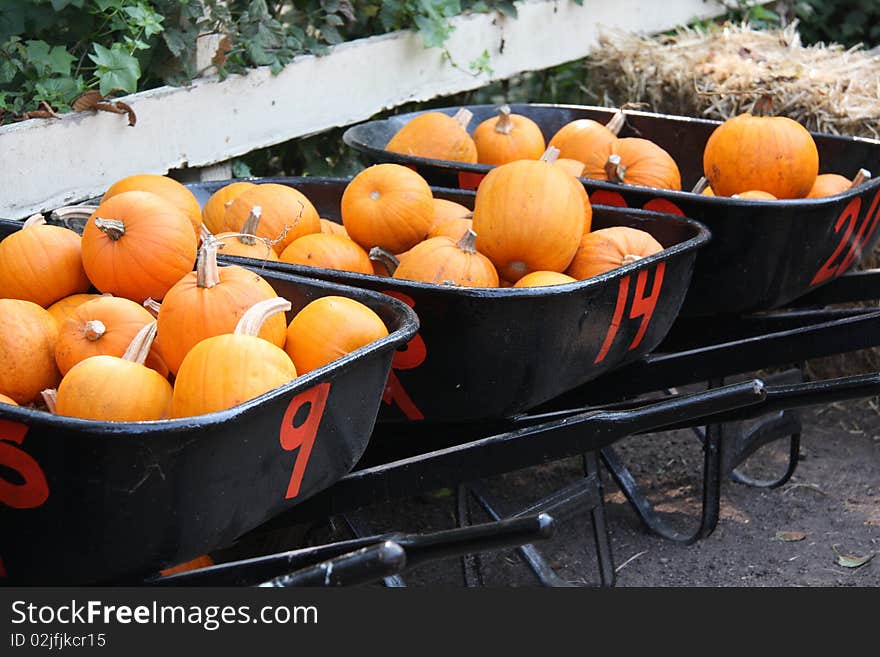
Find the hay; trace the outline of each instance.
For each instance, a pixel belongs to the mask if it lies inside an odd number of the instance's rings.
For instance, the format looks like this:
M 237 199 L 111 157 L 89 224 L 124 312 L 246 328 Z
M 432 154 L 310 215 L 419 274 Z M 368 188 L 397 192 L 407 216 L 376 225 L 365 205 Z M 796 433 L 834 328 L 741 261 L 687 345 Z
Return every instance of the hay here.
M 746 25 L 713 25 L 706 28 L 681 28 L 672 35 L 646 37 L 620 31 L 604 31 L 600 37 L 600 47 L 585 62 L 595 88 L 604 93 L 608 105 L 618 105 L 625 102 L 645 102 L 656 112 L 723 119 L 752 110 L 754 103 L 766 95 L 772 98 L 772 114 L 787 116 L 818 132 L 880 138 L 880 55 L 865 51 L 859 47 L 847 49 L 837 44 L 802 46 L 795 22 L 780 30 L 758 31 Z

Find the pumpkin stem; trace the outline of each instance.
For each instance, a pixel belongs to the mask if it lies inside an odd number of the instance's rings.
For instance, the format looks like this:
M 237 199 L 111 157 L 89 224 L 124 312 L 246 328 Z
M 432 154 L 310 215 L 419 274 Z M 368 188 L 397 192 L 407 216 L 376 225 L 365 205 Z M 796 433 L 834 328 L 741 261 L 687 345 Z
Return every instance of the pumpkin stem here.
M 203 241 L 207 240 L 213 237 L 213 235 L 209 229 L 202 223 L 200 226 L 200 239 Z
M 704 176 L 701 176 L 700 178 L 694 186 L 691 191 L 696 194 L 702 194 L 709 185 L 708 179 Z
M 604 168 L 607 177 L 609 181 L 623 184 L 625 181 L 626 166 L 622 164 L 621 157 L 617 154 L 610 154 Z
M 557 148 L 549 145 L 541 157 L 540 161 L 546 162 L 551 164 L 555 162 L 558 158 L 561 152 L 561 150 Z
M 625 122 L 625 118 L 623 109 L 617 109 L 612 117 L 604 126 L 615 135 L 619 134 Z
M 871 179 L 872 175 L 870 171 L 866 169 L 861 168 L 853 179 L 850 189 L 858 186 Z
M 115 241 L 121 238 L 125 233 L 125 226 L 123 222 L 116 220 L 96 217 L 94 221 L 95 225 L 112 240 Z
M 773 107 L 773 97 L 769 94 L 763 94 L 760 98 L 756 100 L 753 106 L 753 114 L 757 116 L 768 116 L 771 114 Z
M 247 310 L 240 318 L 234 330 L 234 334 L 239 335 L 257 336 L 266 320 L 279 312 L 285 312 L 291 310 L 292 305 L 289 301 L 281 297 L 274 297 L 256 303 Z
M 393 254 L 384 248 L 376 246 L 371 248 L 368 255 L 371 260 L 375 260 L 383 264 L 386 268 L 391 276 L 393 276 L 399 264 L 398 258 Z
M 73 206 L 67 206 L 56 209 L 51 212 L 51 217 L 60 222 L 66 227 L 81 233 L 84 226 L 92 215 L 97 210 L 97 206 L 87 205 L 75 205 Z
M 466 130 L 468 125 L 472 119 L 473 113 L 469 110 L 465 108 L 460 108 L 452 118 L 464 129 Z
M 23 228 L 28 228 L 34 226 L 39 226 L 44 225 L 47 223 L 45 218 L 43 214 L 38 213 L 29 217 L 23 224 Z
M 633 263 L 641 259 L 643 257 L 635 254 L 625 254 L 621 262 L 621 266 Z
M 471 229 L 467 229 L 456 245 L 459 249 L 468 254 L 473 254 L 477 253 L 475 245 L 476 233 Z
M 511 110 L 508 105 L 504 105 L 498 109 L 498 119 L 494 127 L 495 132 L 506 135 L 509 135 L 514 125 L 511 119 Z
M 157 317 L 161 307 L 161 303 L 155 300 L 150 297 L 147 297 L 142 304 L 154 317 Z
M 249 215 L 244 223 L 240 233 L 237 237 L 240 242 L 245 245 L 252 246 L 256 244 L 256 233 L 261 219 L 262 209 L 260 205 L 256 205 L 251 207 Z
M 49 388 L 41 391 L 41 395 L 50 413 L 57 414 L 57 389 Z
M 90 341 L 97 341 L 106 334 L 106 326 L 99 320 L 91 320 L 86 322 L 84 329 L 84 336 Z
M 134 337 L 121 358 L 125 360 L 143 365 L 149 353 L 157 332 L 157 322 L 153 321 L 145 325 Z
M 219 270 L 217 262 L 217 252 L 220 247 L 221 242 L 212 238 L 204 241 L 198 253 L 196 269 L 197 277 L 197 286 L 200 288 L 212 288 L 220 282 Z

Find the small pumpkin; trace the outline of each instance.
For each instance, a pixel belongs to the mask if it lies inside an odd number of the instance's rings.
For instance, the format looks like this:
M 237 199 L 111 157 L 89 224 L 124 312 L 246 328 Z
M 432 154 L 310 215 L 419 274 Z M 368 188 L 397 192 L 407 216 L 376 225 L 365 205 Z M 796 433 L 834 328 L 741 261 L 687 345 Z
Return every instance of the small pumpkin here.
M 498 274 L 491 260 L 477 251 L 475 246 L 476 233 L 469 228 L 459 240 L 443 236 L 431 238 L 417 245 L 399 257 L 398 263 L 393 272 L 393 278 L 412 280 L 441 285 L 450 285 L 468 287 L 498 287 L 499 281 Z
M 321 232 L 327 234 L 334 234 L 346 237 L 350 237 L 348 233 L 343 225 L 325 218 L 320 218 Z
M 623 111 L 617 111 L 606 124 L 589 119 L 579 119 L 569 122 L 557 131 L 549 141 L 548 146 L 553 146 L 560 151 L 559 158 L 564 159 L 573 159 L 584 163 L 595 150 L 605 150 L 609 144 L 615 141 L 625 121 Z
M 598 149 L 586 158 L 583 173 L 584 177 L 618 183 L 673 190 L 681 190 L 681 178 L 679 169 L 673 158 L 660 146 L 646 139 L 636 138 L 621 138 L 609 143 L 604 149 Z
M 576 282 L 576 279 L 568 275 L 562 273 L 549 271 L 536 271 L 528 274 L 517 281 L 513 286 L 518 288 L 527 287 L 537 287 L 558 285 Z
M 286 322 L 282 313 L 291 307 L 290 302 L 277 296 L 257 303 L 240 317 L 233 332 L 205 338 L 194 345 L 183 360 L 178 371 L 173 390 L 173 417 L 177 418 L 195 416 L 231 408 L 270 391 L 295 379 L 297 375 L 296 367 L 282 348 L 258 337 L 266 320 L 280 318 L 286 330 Z
M 73 311 L 81 305 L 87 302 L 101 297 L 101 294 L 83 293 L 71 295 L 59 300 L 46 309 L 53 317 L 60 328 Z
M 90 280 L 101 291 L 142 303 L 148 297 L 161 300 L 167 291 L 183 276 L 192 269 L 197 254 L 197 238 L 185 214 L 161 197 L 149 192 L 131 191 L 117 194 L 102 202 L 86 223 L 82 237 L 82 255 L 84 268 Z
M 250 214 L 239 233 L 229 232 L 224 232 L 214 236 L 222 249 L 222 254 L 227 255 L 274 261 L 278 262 L 279 258 L 269 240 L 257 236 L 262 210 L 261 206 L 252 206 Z
M 300 375 L 321 367 L 353 351 L 388 335 L 388 331 L 384 323 L 372 309 L 355 300 L 339 296 L 325 296 L 310 302 L 295 315 L 288 327 L 285 349 Z
M 155 174 L 136 174 L 116 181 L 103 195 L 101 203 L 108 200 L 114 196 L 129 191 L 138 191 L 151 192 L 160 196 L 177 208 L 187 216 L 198 239 L 202 223 L 202 210 L 198 201 L 190 190 L 179 182 L 167 176 Z
M 469 218 L 461 217 L 459 218 L 450 220 L 434 225 L 428 234 L 428 238 L 445 236 L 457 241 L 469 230 L 473 228 L 473 221 Z
M 60 415 L 110 422 L 129 422 L 162 420 L 171 417 L 172 387 L 166 378 L 144 364 L 156 334 L 156 321 L 151 321 L 140 329 L 120 357 L 109 355 L 96 355 L 80 361 L 67 372 L 58 387 L 54 400 L 54 412 Z
M 570 158 L 558 158 L 552 163 L 554 164 L 570 175 L 576 178 L 581 177 L 584 167 L 584 162 Z
M 62 298 L 73 294 L 86 292 L 91 286 L 82 263 L 80 236 L 73 231 L 60 226 L 48 225 L 43 216 L 38 214 L 28 219 L 20 230 L 10 234 L 0 242 L 0 297 L 20 299 L 31 301 L 45 308 Z
M 445 199 L 439 198 L 432 198 L 434 212 L 433 223 L 432 227 L 448 220 L 462 218 L 471 218 L 472 214 L 471 210 L 459 203 Z
M 772 194 L 779 199 L 803 198 L 808 194 L 817 177 L 819 160 L 817 148 L 812 135 L 799 123 L 786 117 L 756 116 L 746 113 L 726 120 L 713 131 L 706 144 L 703 155 L 704 174 L 715 193 L 721 196 L 729 196 L 749 190 L 760 189 Z
M 856 176 L 851 180 L 842 175 L 830 173 L 826 174 L 819 174 L 806 197 L 809 198 L 817 198 L 839 194 L 853 187 L 860 185 L 871 177 L 871 173 L 865 169 L 860 169 Z
M 300 237 L 287 247 L 280 257 L 280 261 L 294 264 L 367 274 L 373 274 L 374 270 L 367 252 L 359 245 L 349 238 L 333 234 L 317 233 Z
M 479 164 L 498 165 L 519 159 L 539 159 L 546 148 L 545 140 L 541 129 L 534 121 L 522 115 L 512 113 L 508 104 L 498 109 L 498 115 L 481 122 L 474 130 L 472 137 L 477 149 Z
M 253 182 L 239 181 L 225 185 L 211 195 L 202 208 L 202 221 L 205 227 L 213 234 L 221 233 L 224 229 L 226 210 L 235 198 L 243 192 L 256 186 Z
M 47 311 L 31 301 L 12 299 L 0 299 L 0 367 L 0 392 L 20 404 L 27 404 L 39 397 L 41 390 L 56 386 L 61 378 L 53 356 L 58 335 L 57 323 Z
M 620 226 L 601 229 L 585 234 L 570 265 L 565 273 L 580 280 L 599 275 L 661 251 L 663 247 L 650 233 L 629 227 Z
M 731 198 L 751 200 L 776 200 L 776 197 L 769 193 L 762 190 L 749 190 L 732 195 Z
M 352 239 L 365 249 L 378 246 L 395 253 L 403 252 L 425 239 L 434 221 L 433 195 L 428 184 L 419 174 L 404 166 L 391 163 L 372 165 L 357 174 L 345 188 L 341 201 L 341 213 L 344 226 Z
M 154 321 L 154 316 L 144 307 L 124 297 L 100 296 L 73 309 L 66 320 L 60 326 L 55 348 L 55 359 L 61 373 L 65 374 L 77 363 L 91 356 L 104 355 L 122 357 L 134 338 L 143 327 Z M 167 378 L 169 371 L 162 358 L 156 342 L 151 349 L 145 364 Z
M 415 117 L 398 130 L 385 146 L 385 150 L 417 157 L 469 163 L 477 163 L 478 155 L 476 145 L 466 129 L 474 114 L 468 110 L 462 107 L 453 117 L 441 112 L 426 112 Z
M 18 405 L 12 398 L 7 396 L 3 394 L 0 394 L 0 403 L 3 403 L 15 406 L 19 406 Z
M 516 282 L 524 275 L 537 270 L 562 271 L 568 266 L 577 249 L 581 235 L 591 226 L 591 205 L 582 184 L 559 168 L 545 161 L 519 160 L 491 169 L 477 188 L 473 218 L 473 230 L 477 233 L 476 248 L 494 263 L 500 276 L 506 280 Z
M 246 190 L 236 196 L 226 211 L 223 232 L 242 232 L 245 223 L 251 215 L 255 205 L 261 207 L 261 215 L 256 235 L 270 240 L 278 256 L 291 243 L 300 236 L 321 231 L 320 221 L 316 210 L 308 198 L 297 190 L 286 185 L 271 183 L 262 183 Z
M 215 239 L 203 241 L 195 271 L 185 275 L 169 291 L 159 308 L 158 319 L 159 342 L 163 358 L 172 373 L 177 373 L 186 354 L 195 344 L 208 337 L 232 332 L 239 320 L 250 307 L 260 301 L 277 297 L 273 288 L 257 273 L 235 265 L 219 267 L 216 259 L 218 245 Z M 284 344 L 286 325 L 285 317 L 277 315 L 267 319 L 259 336 L 281 348 Z

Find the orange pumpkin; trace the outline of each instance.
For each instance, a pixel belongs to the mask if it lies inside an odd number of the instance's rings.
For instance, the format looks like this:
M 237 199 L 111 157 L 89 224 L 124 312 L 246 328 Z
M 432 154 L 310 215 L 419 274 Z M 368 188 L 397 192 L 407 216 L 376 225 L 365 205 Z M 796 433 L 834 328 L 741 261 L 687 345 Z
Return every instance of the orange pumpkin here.
M 838 174 L 819 174 L 810 191 L 807 195 L 807 198 L 817 198 L 839 194 L 851 188 L 856 187 L 871 178 L 871 173 L 865 169 L 860 169 L 852 180 Z
M 343 225 L 321 217 L 320 221 L 321 227 L 321 232 L 327 234 L 334 234 L 346 237 L 350 237 L 348 233 Z
M 432 192 L 428 184 L 419 174 L 404 166 L 390 163 L 371 166 L 357 174 L 345 188 L 341 201 L 341 211 L 343 223 L 351 238 L 366 250 L 378 245 L 394 253 L 403 252 L 425 239 L 434 221 L 434 208 Z
M 451 285 L 467 287 L 498 287 L 499 281 L 498 274 L 491 260 L 478 252 L 475 246 L 476 235 L 473 230 L 469 230 L 458 240 L 443 236 L 431 238 L 417 245 L 399 257 L 399 263 L 392 274 L 394 278 L 411 280 L 442 285 Z
M 741 193 L 732 195 L 731 198 L 736 198 L 750 200 L 776 200 L 776 197 L 769 193 L 761 190 L 748 190 Z
M 168 292 L 159 309 L 158 320 L 159 342 L 163 358 L 172 373 L 177 374 L 185 355 L 195 344 L 208 337 L 233 332 L 238 321 L 251 306 L 260 301 L 278 297 L 272 287 L 257 273 L 235 265 L 217 267 L 217 246 L 216 239 L 205 240 L 200 250 L 196 271 L 187 274 Z M 284 344 L 286 323 L 283 316 L 277 315 L 267 319 L 259 336 L 281 348 Z
M 271 183 L 263 183 L 242 192 L 232 202 L 226 210 L 223 232 L 242 232 L 245 223 L 251 215 L 255 205 L 261 207 L 261 215 L 257 235 L 269 239 L 278 255 L 290 244 L 301 235 L 321 232 L 321 227 L 317 211 L 307 197 L 297 190 L 286 185 Z
M 432 229 L 441 223 L 449 220 L 463 218 L 472 218 L 472 212 L 465 206 L 456 202 L 434 197 L 432 200 L 434 211 L 434 215 Z
M 68 296 L 56 302 L 46 309 L 53 317 L 58 325 L 59 329 L 75 309 L 86 302 L 102 297 L 100 294 L 83 293 Z
M 398 130 L 385 146 L 386 150 L 403 154 L 425 158 L 470 163 L 477 163 L 477 148 L 466 128 L 472 118 L 472 113 L 462 107 L 453 117 L 440 112 L 426 112 L 415 117 Z
M 42 215 L 35 215 L 23 224 L 23 228 L 9 235 L 0 242 L 0 297 L 32 301 L 45 308 L 62 298 L 77 293 L 85 292 L 92 286 L 82 265 L 80 237 L 73 231 L 60 226 L 47 225 Z
M 444 236 L 448 237 L 456 241 L 460 239 L 469 230 L 473 229 L 473 221 L 469 218 L 459 217 L 461 218 L 453 219 L 434 225 L 428 234 L 428 238 Z
M 77 363 L 91 356 L 104 355 L 122 357 L 134 338 L 143 327 L 155 321 L 150 312 L 141 305 L 122 297 L 100 296 L 76 307 L 59 327 L 59 333 L 55 348 L 55 359 L 61 373 L 65 374 Z M 168 370 L 158 349 L 158 344 L 154 344 L 146 361 L 146 366 L 154 369 L 164 377 L 168 377 Z
M 584 168 L 584 162 L 575 159 L 567 158 L 558 158 L 552 163 L 570 175 L 576 178 L 580 177 Z
M 537 287 L 559 285 L 569 283 L 576 282 L 576 279 L 563 273 L 548 271 L 535 271 L 523 277 L 516 282 L 512 287 Z
M 326 296 L 311 302 L 298 312 L 291 321 L 288 327 L 285 349 L 300 375 L 321 367 L 353 351 L 388 335 L 386 326 L 374 311 L 360 302 L 341 296 Z
M 604 149 L 594 151 L 586 160 L 582 176 L 598 180 L 607 180 L 611 182 L 674 190 L 681 190 L 681 179 L 679 170 L 673 158 L 662 148 L 649 140 L 638 138 L 622 138 L 609 143 Z
M 802 198 L 808 194 L 818 174 L 818 152 L 812 136 L 802 125 L 786 117 L 753 116 L 747 113 L 726 120 L 714 130 L 706 144 L 703 156 L 704 173 L 716 195 L 729 196 L 749 190 L 761 189 L 780 199 Z
M 55 321 L 47 311 L 33 302 L 14 299 L 0 299 L 0 392 L 20 404 L 26 404 L 38 398 L 43 389 L 54 387 L 62 379 L 55 362 L 54 354 L 58 331 Z
M 215 234 L 223 232 L 225 223 L 225 214 L 228 207 L 237 196 L 249 189 L 255 187 L 255 183 L 243 181 L 226 184 L 211 195 L 202 208 L 202 221 L 204 225 L 211 233 Z
M 367 252 L 355 242 L 349 238 L 333 234 L 317 233 L 300 237 L 287 247 L 280 257 L 280 261 L 294 264 L 367 274 L 373 274 L 374 270 Z
M 519 160 L 491 169 L 477 189 L 473 219 L 473 229 L 477 233 L 476 248 L 494 263 L 501 277 L 514 283 L 527 273 L 539 270 L 562 271 L 568 266 L 577 249 L 581 235 L 590 227 L 591 207 L 583 185 L 556 166 L 544 161 Z
M 479 163 L 493 165 L 498 165 L 520 159 L 539 159 L 545 150 L 545 139 L 539 126 L 527 117 L 512 113 L 509 106 L 505 105 L 498 110 L 498 116 L 487 119 L 479 124 L 474 131 L 472 137 L 477 149 Z
M 251 213 L 239 233 L 225 232 L 213 236 L 221 246 L 223 255 L 227 255 L 274 261 L 280 260 L 273 247 L 266 238 L 257 237 L 262 211 L 260 206 L 251 207 Z
M 241 316 L 233 332 L 209 337 L 200 341 L 189 351 L 181 364 L 175 380 L 173 395 L 173 416 L 177 418 L 194 416 L 224 410 L 236 406 L 292 381 L 297 375 L 296 367 L 282 348 L 258 337 L 266 320 L 280 318 L 286 330 L 286 321 L 282 312 L 291 308 L 289 301 L 276 297 L 256 303 Z
M 109 355 L 96 355 L 80 361 L 67 372 L 58 387 L 54 402 L 54 412 L 60 415 L 103 421 L 121 422 L 152 421 L 166 419 L 171 416 L 172 388 L 167 379 L 152 369 L 145 366 L 144 361 L 149 353 L 156 333 L 156 321 L 151 321 L 139 330 L 121 357 Z
M 197 254 L 197 239 L 187 218 L 182 212 L 161 197 L 149 192 L 133 191 L 118 194 L 101 203 L 86 223 L 82 238 L 82 255 L 84 268 L 90 280 L 101 291 L 142 303 L 148 297 L 161 300 L 167 291 L 183 276 L 192 269 Z
M 11 405 L 18 406 L 18 404 L 12 398 L 7 396 L 3 394 L 0 394 L 0 403 L 3 403 Z
M 596 150 L 604 151 L 610 143 L 614 142 L 624 123 L 623 112 L 617 111 L 606 125 L 590 119 L 579 119 L 568 123 L 558 130 L 549 141 L 548 145 L 556 147 L 560 152 L 559 157 L 565 159 L 572 159 L 584 162 Z
M 106 191 L 101 200 L 102 203 L 116 195 L 129 191 L 141 191 L 154 193 L 165 199 L 187 216 L 192 225 L 195 235 L 199 236 L 202 223 L 202 210 L 197 200 L 191 191 L 179 182 L 167 176 L 155 174 L 138 174 L 129 176 L 117 181 Z
M 577 279 L 584 279 L 593 277 L 661 251 L 663 247 L 652 235 L 642 230 L 621 226 L 596 230 L 583 236 L 574 258 L 565 273 Z

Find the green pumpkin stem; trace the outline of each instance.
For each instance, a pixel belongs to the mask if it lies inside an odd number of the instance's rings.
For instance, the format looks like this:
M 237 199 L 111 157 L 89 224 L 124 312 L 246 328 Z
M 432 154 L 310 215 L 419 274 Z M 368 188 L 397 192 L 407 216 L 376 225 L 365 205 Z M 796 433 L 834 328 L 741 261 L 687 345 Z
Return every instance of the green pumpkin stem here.
M 121 358 L 125 360 L 143 365 L 145 362 L 157 333 L 157 322 L 153 321 L 145 325 L 134 337 Z
M 504 105 L 498 109 L 498 119 L 494 128 L 495 132 L 506 135 L 509 135 L 514 126 L 511 116 L 511 110 L 508 105 Z
M 94 224 L 112 240 L 115 241 L 121 238 L 125 233 L 125 226 L 123 222 L 112 219 L 104 219 L 97 216 L 94 220 Z
M 240 318 L 234 330 L 234 334 L 239 335 L 258 336 L 261 329 L 266 320 L 279 312 L 287 312 L 293 307 L 289 301 L 281 297 L 274 297 L 256 303 L 247 310 Z
M 381 247 L 376 246 L 371 248 L 368 255 L 371 261 L 377 261 L 384 265 L 388 271 L 389 275 L 393 276 L 399 264 L 399 259 L 389 251 Z
M 203 241 L 202 245 L 199 250 L 197 258 L 196 270 L 197 286 L 200 288 L 212 288 L 220 282 L 219 270 L 217 262 L 217 252 L 222 243 L 212 237 Z
M 622 164 L 620 156 L 617 154 L 610 154 L 604 168 L 607 177 L 609 181 L 617 183 L 624 184 L 625 180 L 626 166 Z
M 472 255 L 477 253 L 475 242 L 477 235 L 472 229 L 467 229 L 456 245 L 459 249 L 468 254 Z

